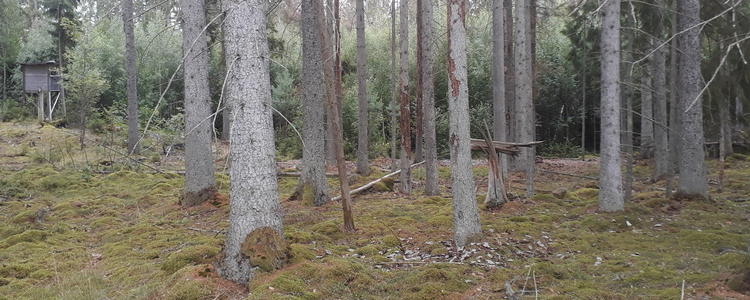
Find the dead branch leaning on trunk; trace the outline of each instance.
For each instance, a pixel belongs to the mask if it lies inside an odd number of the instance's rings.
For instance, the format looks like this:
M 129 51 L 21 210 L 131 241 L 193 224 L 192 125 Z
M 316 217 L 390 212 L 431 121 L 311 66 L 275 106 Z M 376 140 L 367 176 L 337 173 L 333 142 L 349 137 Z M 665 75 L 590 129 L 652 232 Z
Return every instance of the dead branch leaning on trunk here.
M 354 195 L 362 192 L 370 188 L 376 184 L 376 183 L 380 182 L 384 179 L 400 174 L 401 170 L 396 171 L 388 174 L 376 180 L 366 184 L 360 187 L 355 189 L 350 192 L 350 195 Z M 416 163 L 411 165 L 411 168 L 413 168 L 426 162 L 424 161 L 420 161 L 422 162 Z M 336 196 L 331 199 L 333 201 L 339 201 L 341 198 L 340 194 L 339 196 Z

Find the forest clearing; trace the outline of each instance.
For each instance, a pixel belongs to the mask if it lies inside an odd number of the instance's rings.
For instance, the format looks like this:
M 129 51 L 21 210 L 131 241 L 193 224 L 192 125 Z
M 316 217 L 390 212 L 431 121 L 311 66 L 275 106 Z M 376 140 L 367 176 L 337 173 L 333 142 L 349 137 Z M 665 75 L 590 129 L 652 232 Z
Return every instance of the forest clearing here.
M 649 160 L 636 162 L 633 199 L 622 213 L 597 213 L 597 181 L 598 163 L 596 156 L 586 160 L 546 158 L 536 164 L 536 195 L 530 198 L 516 197 L 497 210 L 480 209 L 483 240 L 458 249 L 453 245 L 449 167 L 439 167 L 441 196 L 424 197 L 420 191 L 425 169 L 414 169 L 414 191 L 410 196 L 394 192 L 388 183 L 352 197 L 356 232 L 343 231 L 340 203 L 332 202 L 318 208 L 299 201 L 286 201 L 296 185 L 297 177 L 278 178 L 285 236 L 290 252 L 281 270 L 259 271 L 247 290 L 216 275 L 214 264 L 224 242 L 228 216 L 228 176 L 222 173 L 228 146 L 215 143 L 214 153 L 219 193 L 215 198 L 199 206 L 184 208 L 178 204 L 185 178 L 171 171 L 184 169 L 180 150 L 165 156 L 153 140 L 144 140 L 143 158 L 137 163 L 116 153 L 125 149 L 105 136 L 91 137 L 82 153 L 75 131 L 30 123 L 0 122 L 0 299 L 492 299 L 725 299 L 748 299 L 750 261 L 747 255 L 750 214 L 750 158 L 736 153 L 727 160 L 723 192 L 717 192 L 716 160 L 706 160 L 712 200 L 664 199 L 664 181 L 649 184 Z M 354 180 L 353 189 L 387 173 L 388 159 L 373 161 L 372 175 Z M 486 159 L 474 159 L 473 174 L 480 196 L 487 181 Z M 510 193 L 523 195 L 523 179 L 512 175 Z M 279 171 L 293 171 L 297 162 L 279 162 Z M 338 193 L 337 178 L 328 178 L 332 196 Z

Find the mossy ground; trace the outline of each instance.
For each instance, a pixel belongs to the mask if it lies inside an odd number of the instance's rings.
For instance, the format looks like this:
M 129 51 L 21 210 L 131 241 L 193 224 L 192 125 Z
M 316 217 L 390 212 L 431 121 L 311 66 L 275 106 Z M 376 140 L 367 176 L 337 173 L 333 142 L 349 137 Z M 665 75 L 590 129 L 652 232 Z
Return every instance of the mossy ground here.
M 229 177 L 217 173 L 218 197 L 197 207 L 183 208 L 177 204 L 184 180 L 178 174 L 159 174 L 90 143 L 84 153 L 75 146 L 75 131 L 24 124 L 0 124 L 0 299 L 470 299 L 498 299 L 504 297 L 506 281 L 516 290 L 537 290 L 541 299 L 678 299 L 685 281 L 685 299 L 737 299 L 743 297 L 729 288 L 741 285 L 750 265 L 744 253 L 750 240 L 750 210 L 745 183 L 750 175 L 750 162 L 736 158 L 725 172 L 726 180 L 721 194 L 712 184 L 712 202 L 681 201 L 664 198 L 664 182 L 649 184 L 647 170 L 637 171 L 633 197 L 623 213 L 596 213 L 596 181 L 543 172 L 536 173 L 537 196 L 527 199 L 518 196 L 498 210 L 480 212 L 484 241 L 459 250 L 451 245 L 452 217 L 448 168 L 441 167 L 442 196 L 422 196 L 423 173 L 416 172 L 414 194 L 405 196 L 379 189 L 353 197 L 356 232 L 342 231 L 340 202 L 319 207 L 305 206 L 299 201 L 284 201 L 284 233 L 289 244 L 288 264 L 270 272 L 259 272 L 247 291 L 218 277 L 212 264 L 222 247 L 229 209 L 227 195 Z M 568 166 L 566 161 L 546 161 L 537 167 L 586 176 L 596 176 L 596 161 Z M 178 159 L 161 156 L 160 170 L 176 170 L 182 167 Z M 281 200 L 296 187 L 296 179 L 283 178 L 280 183 Z M 474 168 L 480 195 L 486 187 L 486 166 Z M 508 181 L 514 195 L 523 193 L 523 179 L 515 176 Z M 358 179 L 352 189 L 386 174 L 375 167 L 372 176 Z M 571 191 L 561 200 L 550 195 L 557 187 Z M 217 171 L 223 167 L 224 148 L 217 149 Z M 712 162 L 708 162 L 711 180 L 718 178 Z M 329 180 L 332 196 L 338 189 L 337 180 Z

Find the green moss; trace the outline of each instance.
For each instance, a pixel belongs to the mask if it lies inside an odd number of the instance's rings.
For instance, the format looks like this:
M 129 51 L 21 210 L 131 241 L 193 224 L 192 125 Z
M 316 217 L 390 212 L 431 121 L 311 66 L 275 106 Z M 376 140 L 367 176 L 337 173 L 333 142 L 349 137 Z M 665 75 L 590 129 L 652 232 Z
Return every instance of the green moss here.
M 313 200 L 313 189 L 311 184 L 309 183 L 308 183 L 303 186 L 303 188 L 301 200 L 301 204 L 304 206 L 312 206 L 314 205 Z
M 315 258 L 315 253 L 305 245 L 297 244 L 290 244 L 290 256 L 291 258 L 290 263 L 295 264 L 306 260 L 310 260 Z
M 540 263 L 536 263 L 534 266 L 537 276 L 540 274 L 544 274 L 549 276 L 558 280 L 570 279 L 573 277 L 571 276 L 572 272 L 567 266 L 563 265 L 552 264 L 551 262 L 542 262 Z
M 526 216 L 513 216 L 508 219 L 508 220 L 512 222 L 528 222 L 531 220 Z
M 552 195 L 548 194 L 536 194 L 530 198 L 533 200 L 540 201 L 554 201 L 558 200 Z
M 479 167 L 475 167 L 472 169 L 473 173 L 473 178 L 476 180 L 486 178 L 488 177 L 489 169 L 487 166 L 477 166 Z
M 9 264 L 11 265 L 0 264 L 0 277 L 22 279 L 27 277 L 33 272 L 37 270 L 29 264 Z
M 332 239 L 336 240 L 344 237 L 343 231 L 341 229 L 335 221 L 331 220 L 332 221 L 321 222 L 311 227 L 312 231 L 329 237 Z
M 12 224 L 16 224 L 31 223 L 35 221 L 36 217 L 36 211 L 34 210 L 27 210 L 21 212 L 17 214 L 12 218 L 11 217 L 10 221 Z
M 385 183 L 381 182 L 376 182 L 372 187 L 373 190 L 377 192 L 388 192 L 392 191 Z
M 334 259 L 327 262 L 328 265 L 320 272 L 320 277 L 330 280 L 334 280 L 340 282 L 344 282 L 353 278 L 355 274 L 364 270 L 364 267 L 359 264 L 349 260 L 343 259 Z
M 366 245 L 368 246 L 361 247 L 355 250 L 355 253 L 366 256 L 372 256 L 378 254 L 379 251 L 378 250 L 374 245 Z
M 207 245 L 200 245 L 196 246 L 183 248 L 178 252 L 170 254 L 166 261 L 161 266 L 162 270 L 168 273 L 173 273 L 187 265 L 194 264 L 208 263 L 220 252 L 220 248 Z
M 729 163 L 742 162 L 750 160 L 748 156 L 740 153 L 733 153 L 733 154 L 726 158 L 726 162 Z
M 383 237 L 382 241 L 384 246 L 390 248 L 399 247 L 401 244 L 401 240 L 397 237 L 393 235 L 388 235 L 384 237 Z
M 51 271 L 44 269 L 39 269 L 29 274 L 29 278 L 40 280 L 42 280 L 54 277 L 55 274 Z
M 629 283 L 646 283 L 672 281 L 676 283 L 680 281 L 678 273 L 672 270 L 666 268 L 650 267 L 645 267 L 638 271 L 638 273 L 632 276 L 625 278 L 625 281 Z
M 424 204 L 438 205 L 442 206 L 443 205 L 451 204 L 450 203 L 448 200 L 448 199 L 438 196 L 432 196 L 423 201 Z
M 122 221 L 117 218 L 110 216 L 104 216 L 106 217 L 102 217 L 98 218 L 89 225 L 91 229 L 96 230 L 107 229 L 119 226 L 122 222 Z
M 203 299 L 211 294 L 211 291 L 205 287 L 205 285 L 200 282 L 193 280 L 184 280 L 178 281 L 176 285 L 172 287 L 173 295 L 169 298 L 176 300 L 196 300 Z
M 417 300 L 423 300 L 442 299 L 450 295 L 449 291 L 445 290 L 444 286 L 440 283 L 431 282 L 421 285 L 415 287 L 415 288 L 405 295 L 404 299 Z
M 271 283 L 272 287 L 282 293 L 293 294 L 303 294 L 307 292 L 306 283 L 297 276 L 289 272 L 284 271 L 280 273 Z
M 305 231 L 294 231 L 296 232 L 287 233 L 286 236 L 291 242 L 296 243 L 309 243 L 313 241 L 314 237 L 312 233 Z M 286 233 L 289 230 L 285 230 Z
M 447 249 L 443 247 L 438 247 L 440 248 L 435 248 L 430 251 L 430 254 L 433 255 L 441 255 L 446 254 L 448 253 Z
M 448 167 L 438 167 L 438 178 L 441 179 L 450 179 L 451 177 L 451 169 Z
M 417 180 L 425 180 L 426 178 L 426 169 L 424 168 L 417 168 L 412 170 L 412 179 Z
M 394 179 L 389 177 L 390 178 L 384 178 L 384 179 L 380 181 L 386 186 L 389 191 L 393 191 L 395 186 L 395 182 Z
M 439 228 L 452 228 L 453 226 L 453 222 L 452 217 L 443 215 L 437 215 L 428 219 L 426 223 L 431 226 Z
M 37 230 L 27 230 L 25 232 L 11 236 L 1 241 L 0 242 L 0 248 L 6 248 L 23 242 L 27 242 L 31 243 L 47 239 L 47 233 L 43 231 Z
M 475 201 L 476 199 L 477 204 L 482 204 L 484 203 L 486 198 L 486 194 L 480 194 L 482 195 L 477 195 Z
M 598 189 L 590 188 L 581 188 L 583 189 L 576 190 L 574 193 L 575 195 L 584 200 L 596 200 L 598 196 L 599 191 Z
M 280 236 L 277 231 L 269 227 L 261 227 L 248 234 L 241 246 L 240 252 L 250 259 L 250 263 L 264 271 L 269 272 L 282 267 L 288 262 L 290 258 L 291 248 L 284 238 Z

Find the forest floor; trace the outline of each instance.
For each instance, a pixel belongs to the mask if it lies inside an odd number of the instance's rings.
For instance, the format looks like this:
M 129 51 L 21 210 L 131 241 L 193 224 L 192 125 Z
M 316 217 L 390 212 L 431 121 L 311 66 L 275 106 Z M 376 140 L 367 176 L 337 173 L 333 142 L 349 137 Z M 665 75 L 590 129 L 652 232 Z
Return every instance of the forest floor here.
M 542 159 L 536 166 L 536 196 L 524 199 L 523 180 L 514 174 L 510 181 L 513 201 L 492 212 L 480 207 L 484 240 L 460 249 L 452 245 L 452 221 L 449 167 L 440 167 L 441 196 L 423 197 L 424 168 L 414 169 L 414 192 L 409 196 L 382 190 L 353 196 L 356 232 L 343 232 L 341 203 L 333 202 L 321 207 L 306 206 L 300 201 L 287 201 L 298 179 L 279 178 L 280 199 L 284 209 L 284 232 L 292 253 L 287 267 L 271 272 L 259 271 L 247 289 L 218 278 L 213 263 L 221 249 L 227 228 L 229 179 L 225 172 L 227 146 L 218 144 L 215 150 L 219 196 L 198 207 L 182 208 L 178 203 L 184 179 L 176 172 L 183 167 L 180 149 L 165 154 L 158 138 L 145 139 L 141 159 L 124 158 L 122 131 L 90 137 L 82 152 L 76 131 L 31 123 L 0 123 L 0 299 L 471 299 L 744 299 L 748 299 L 750 260 L 747 254 L 750 236 L 750 158 L 737 154 L 728 159 L 722 193 L 718 191 L 716 161 L 707 161 L 712 200 L 665 199 L 664 182 L 650 183 L 651 161 L 641 160 L 634 167 L 633 198 L 620 213 L 596 213 L 598 159 Z M 353 189 L 388 173 L 388 159 L 373 160 L 372 176 L 356 179 Z M 476 159 L 473 172 L 479 195 L 486 189 L 487 167 L 482 159 Z M 279 162 L 279 169 L 289 171 L 300 164 L 296 161 Z M 338 180 L 330 178 L 330 194 L 338 194 Z M 558 199 L 551 191 L 563 188 L 566 192 Z

